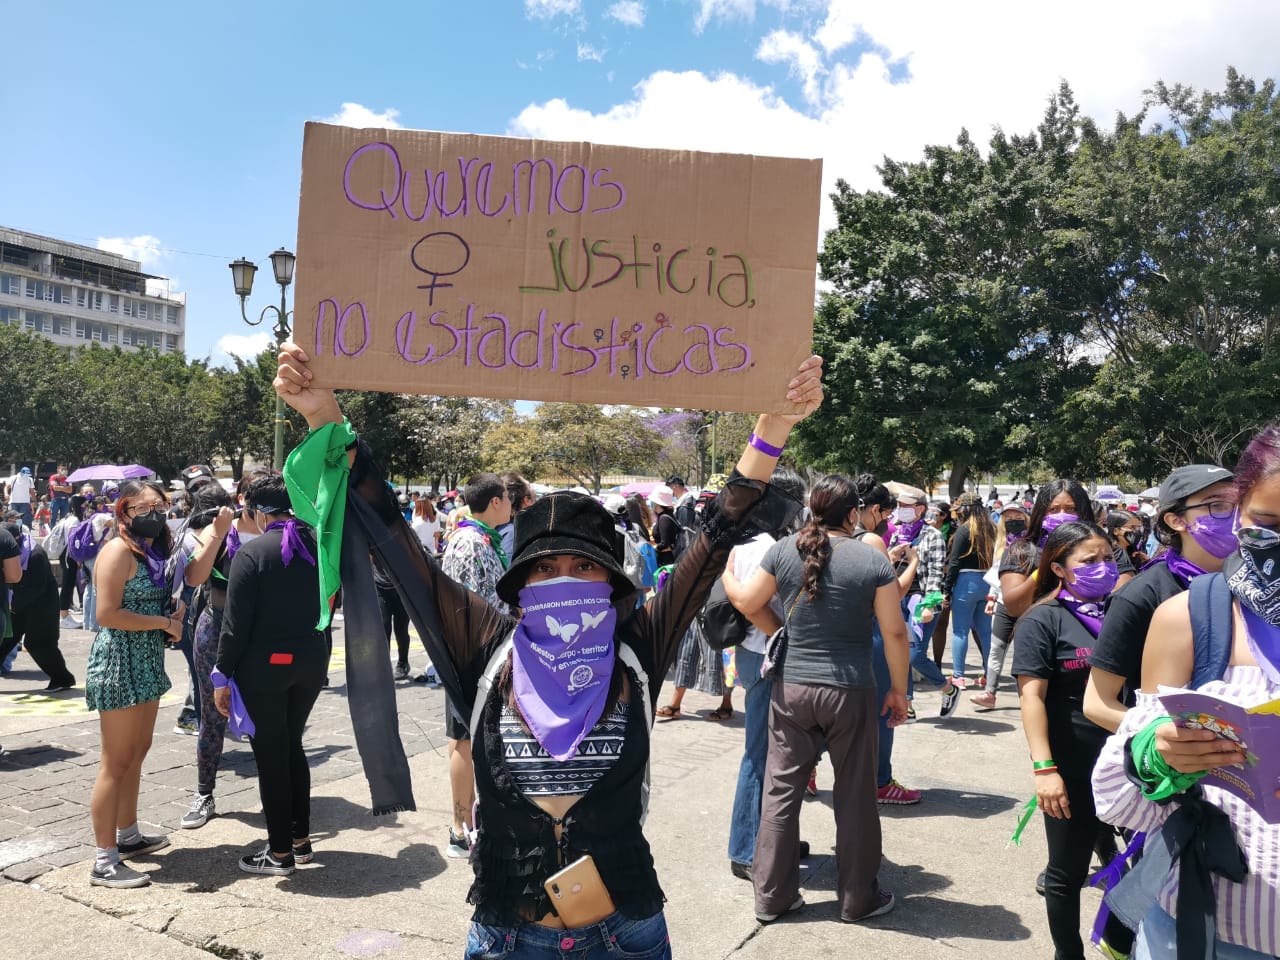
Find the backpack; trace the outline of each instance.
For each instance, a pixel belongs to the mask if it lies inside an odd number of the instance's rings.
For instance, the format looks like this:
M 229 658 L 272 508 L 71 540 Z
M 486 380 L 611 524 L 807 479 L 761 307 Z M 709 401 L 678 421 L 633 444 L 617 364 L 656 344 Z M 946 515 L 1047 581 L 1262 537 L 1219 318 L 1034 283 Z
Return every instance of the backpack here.
M 676 508 L 674 515 L 677 527 L 677 534 L 673 550 L 674 559 L 678 560 L 697 538 L 699 533 L 696 510 L 692 502 L 685 502 Z
M 627 531 L 622 534 L 623 550 L 622 568 L 625 574 L 637 588 L 645 587 L 645 576 L 646 568 L 644 559 L 639 548 L 640 541 L 638 535 L 632 531 Z
M 74 521 L 70 522 L 63 520 L 54 526 L 45 540 L 43 545 L 48 558 L 52 561 L 57 561 L 61 559 L 67 547 L 67 533 L 74 524 Z
M 636 547 L 643 563 L 643 572 L 641 586 L 645 588 L 650 588 L 654 586 L 658 567 L 656 549 L 652 543 L 642 540 L 638 540 Z
M 737 645 L 744 641 L 750 627 L 750 622 L 729 600 L 722 581 L 716 578 L 705 603 L 695 616 L 708 644 L 713 650 L 720 651 Z
M 100 545 L 94 537 L 92 517 L 78 523 L 73 526 L 66 538 L 66 553 L 80 565 L 97 557 Z
M 1210 682 L 1222 679 L 1230 661 L 1234 620 L 1233 598 L 1222 572 L 1195 577 L 1189 588 L 1189 611 L 1192 629 L 1194 665 L 1189 688 L 1198 689 Z

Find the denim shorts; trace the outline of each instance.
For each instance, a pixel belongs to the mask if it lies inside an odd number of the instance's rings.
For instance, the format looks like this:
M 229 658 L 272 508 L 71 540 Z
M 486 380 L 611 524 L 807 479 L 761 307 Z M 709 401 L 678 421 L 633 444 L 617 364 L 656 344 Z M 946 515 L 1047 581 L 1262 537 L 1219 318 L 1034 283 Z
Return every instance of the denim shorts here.
M 662 911 L 642 920 L 634 920 L 616 912 L 588 928 L 556 929 L 532 923 L 511 927 L 491 926 L 472 921 L 468 933 L 464 960 L 600 960 L 670 960 L 672 955 L 665 917 Z

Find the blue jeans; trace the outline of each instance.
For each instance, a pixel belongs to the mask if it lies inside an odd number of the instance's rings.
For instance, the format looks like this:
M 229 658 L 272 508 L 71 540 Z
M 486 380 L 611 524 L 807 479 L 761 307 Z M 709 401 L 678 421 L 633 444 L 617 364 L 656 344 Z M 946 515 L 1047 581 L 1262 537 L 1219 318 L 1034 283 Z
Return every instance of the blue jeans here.
M 732 808 L 728 848 L 729 860 L 751 866 L 759 826 L 763 784 L 768 746 L 768 727 L 769 705 L 772 681 L 760 678 L 760 667 L 765 657 L 740 645 L 736 648 L 735 659 L 738 678 L 745 691 L 744 716 L 745 743 Z
M 951 639 L 954 676 L 963 677 L 971 630 L 976 629 L 984 672 L 990 647 L 992 617 L 985 610 L 988 587 L 984 578 L 984 571 L 974 570 L 961 570 L 959 574 L 951 596 Z
M 672 955 L 665 917 L 662 912 L 641 920 L 632 920 L 616 912 L 597 923 L 583 928 L 557 929 L 526 922 L 515 927 L 495 927 L 472 921 L 468 932 L 464 960 L 535 960 L 540 957 L 549 960 L 620 960 L 624 958 L 641 958 L 645 960 L 670 960 Z
M 1156 903 L 1140 924 L 1131 956 L 1133 960 L 1177 960 L 1175 920 Z M 1217 960 L 1275 960 L 1270 956 L 1239 945 L 1228 944 L 1218 939 L 1216 946 Z
M 33 525 L 33 515 L 30 503 L 10 503 L 10 509 L 20 514 L 25 525 L 30 529 Z
M 932 659 L 931 641 L 936 625 L 936 619 L 918 625 L 922 635 L 917 637 L 916 625 L 912 623 L 908 605 L 909 596 L 902 599 L 901 604 L 904 619 L 907 625 L 910 653 L 907 694 L 909 701 L 914 695 L 914 673 L 918 671 L 926 683 L 942 688 L 947 680 Z
M 877 624 L 873 623 L 872 635 L 873 647 L 873 669 L 876 685 L 879 736 L 876 775 L 876 783 L 877 789 L 886 786 L 892 778 L 892 755 L 894 739 L 894 728 L 888 726 L 889 717 L 879 712 L 879 705 L 883 704 L 884 700 L 891 688 L 891 676 L 884 651 L 883 638 Z
M 68 513 L 69 509 L 69 497 L 65 495 L 59 495 L 52 498 L 51 503 L 51 512 L 50 527 L 56 525 L 62 517 Z

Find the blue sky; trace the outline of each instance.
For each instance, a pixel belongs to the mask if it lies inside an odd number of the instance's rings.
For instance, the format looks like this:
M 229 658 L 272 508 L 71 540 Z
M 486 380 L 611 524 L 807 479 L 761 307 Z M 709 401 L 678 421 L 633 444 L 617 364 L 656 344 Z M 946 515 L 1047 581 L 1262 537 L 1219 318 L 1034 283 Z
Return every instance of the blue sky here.
M 925 143 L 951 140 L 966 125 L 981 142 L 995 125 L 1015 131 L 1033 126 L 1060 77 L 1070 80 L 1086 110 L 1102 119 L 1136 108 L 1141 90 L 1159 78 L 1219 87 L 1228 63 L 1256 77 L 1277 75 L 1280 4 L 1262 0 L 1050 4 L 811 0 L 518 0 L 468 3 L 300 2 L 199 4 L 66 2 L 9 4 L 2 14 L 6 81 L 0 96 L 7 149 L 0 151 L 0 224 L 132 254 L 188 295 L 188 356 L 215 358 L 256 346 L 240 319 L 226 263 L 243 254 L 263 267 L 251 305 L 261 309 L 273 294 L 267 255 L 278 246 L 294 247 L 303 123 L 314 120 L 824 158 L 827 187 L 838 176 L 869 189 L 881 157 L 913 158 Z

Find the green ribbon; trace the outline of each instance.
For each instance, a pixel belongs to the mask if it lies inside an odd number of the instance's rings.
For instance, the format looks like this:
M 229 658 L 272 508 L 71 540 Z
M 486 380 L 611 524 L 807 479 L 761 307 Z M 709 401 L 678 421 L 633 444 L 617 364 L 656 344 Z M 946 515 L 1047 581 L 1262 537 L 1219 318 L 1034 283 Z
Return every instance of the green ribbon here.
M 472 516 L 459 521 L 458 526 L 469 526 L 477 529 L 485 535 L 498 558 L 504 571 L 509 568 L 510 562 L 505 550 L 501 535 L 497 530 L 481 520 Z
M 1038 797 L 1032 796 L 1023 807 L 1015 830 L 1010 839 L 1010 843 L 1016 846 L 1020 846 L 1022 834 L 1033 816 L 1038 806 Z
M 922 622 L 922 614 L 926 609 L 935 610 L 940 609 L 943 603 L 943 594 L 939 591 L 932 591 L 922 597 L 922 598 L 915 608 L 912 618 L 913 622 L 918 624 Z
M 1208 772 L 1182 773 L 1170 767 L 1156 747 L 1156 731 L 1164 723 L 1172 722 L 1168 716 L 1162 716 L 1152 720 L 1130 740 L 1130 747 L 1136 770 L 1144 784 L 1143 795 L 1154 802 L 1159 802 L 1185 791 L 1204 777 Z

